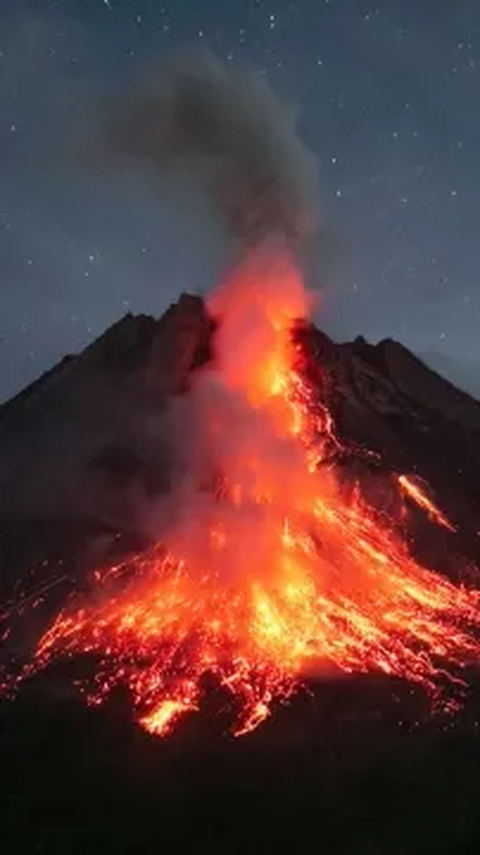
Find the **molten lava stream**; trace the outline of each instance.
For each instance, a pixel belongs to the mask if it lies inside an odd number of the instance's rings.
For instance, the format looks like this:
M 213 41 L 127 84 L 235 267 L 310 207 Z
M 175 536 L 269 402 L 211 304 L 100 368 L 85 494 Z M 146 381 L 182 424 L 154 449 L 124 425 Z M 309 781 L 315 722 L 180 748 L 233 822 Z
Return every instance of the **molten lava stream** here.
M 113 586 L 100 575 L 97 588 L 90 597 L 68 603 L 41 639 L 24 676 L 64 656 L 94 653 L 99 663 L 92 679 L 81 684 L 90 703 L 101 703 L 118 683 L 128 685 L 139 722 L 152 733 L 166 735 L 184 713 L 200 708 L 202 679 L 210 673 L 233 700 L 237 713 L 233 730 L 238 735 L 254 729 L 268 716 L 274 704 L 290 697 L 308 671 L 332 665 L 345 672 L 379 671 L 420 683 L 435 698 L 449 673 L 453 682 L 462 667 L 479 659 L 479 592 L 457 587 L 439 575 L 416 564 L 394 530 L 359 498 L 345 500 L 330 469 L 318 465 L 334 433 L 332 418 L 296 369 L 297 354 L 291 340 L 292 323 L 308 313 L 308 301 L 299 272 L 287 251 L 253 253 L 209 300 L 210 313 L 220 320 L 215 364 L 197 374 L 189 399 L 198 430 L 215 470 L 222 473 L 223 487 L 217 496 L 201 493 L 197 471 L 181 492 L 181 523 L 164 538 L 162 546 L 136 558 L 128 583 Z M 424 505 L 428 499 L 404 477 L 398 486 Z

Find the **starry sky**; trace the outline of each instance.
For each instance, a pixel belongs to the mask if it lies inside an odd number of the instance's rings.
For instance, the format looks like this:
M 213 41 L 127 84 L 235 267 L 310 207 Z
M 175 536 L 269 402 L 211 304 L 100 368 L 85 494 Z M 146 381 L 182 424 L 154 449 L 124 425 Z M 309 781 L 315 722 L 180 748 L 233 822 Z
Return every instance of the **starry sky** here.
M 324 230 L 314 277 L 323 294 L 319 323 L 337 339 L 351 338 L 360 333 L 372 341 L 391 335 L 420 353 L 439 352 L 456 359 L 480 363 L 480 0 L 214 0 L 0 0 L 0 400 L 14 393 L 67 352 L 78 351 L 126 311 L 159 314 L 182 290 L 203 291 L 216 280 L 225 249 L 202 199 L 177 187 L 154 188 L 138 174 L 120 174 L 97 156 L 96 139 L 106 105 L 125 90 L 145 62 L 185 45 L 206 44 L 227 62 L 244 62 L 266 77 L 279 96 L 298 109 L 300 135 L 318 157 L 320 176 L 318 207 Z

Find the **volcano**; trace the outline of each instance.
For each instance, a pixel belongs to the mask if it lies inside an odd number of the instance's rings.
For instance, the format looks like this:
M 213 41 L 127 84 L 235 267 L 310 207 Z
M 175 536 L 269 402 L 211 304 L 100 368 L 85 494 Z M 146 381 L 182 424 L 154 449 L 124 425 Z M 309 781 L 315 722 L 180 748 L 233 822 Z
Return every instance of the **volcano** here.
M 89 541 L 88 549 L 101 556 L 113 539 L 144 543 L 145 512 L 156 497 L 169 491 L 168 452 L 162 433 L 163 416 L 170 398 L 184 395 L 193 374 L 211 358 L 215 326 L 201 297 L 184 294 L 159 318 L 127 314 L 77 356 L 69 355 L 0 408 L 0 517 L 2 528 L 4 597 L 20 566 L 31 565 L 50 550 L 48 544 L 73 537 Z M 305 372 L 314 385 L 320 383 L 322 396 L 328 403 L 340 443 L 356 451 L 347 455 L 337 446 L 336 463 L 351 472 L 368 473 L 375 483 L 384 473 L 409 472 L 433 486 L 439 505 L 445 508 L 456 526 L 455 538 L 436 529 L 431 540 L 448 538 L 458 556 L 478 558 L 477 534 L 480 506 L 480 403 L 435 372 L 401 344 L 388 338 L 373 346 L 360 336 L 352 342 L 336 343 L 312 323 L 301 323 L 293 331 L 305 354 Z M 33 536 L 25 539 L 25 526 Z
M 0 409 L 0 512 L 2 567 L 3 754 L 20 805 L 33 805 L 44 780 L 22 756 L 25 750 L 43 764 L 45 743 L 52 757 L 69 757 L 77 779 L 61 797 L 70 815 L 77 788 L 99 773 L 127 799 L 133 780 L 142 793 L 142 813 L 159 786 L 163 808 L 174 816 L 184 803 L 177 788 L 184 789 L 200 826 L 195 793 L 204 785 L 216 801 L 240 787 L 259 823 L 249 798 L 264 791 L 251 777 L 267 762 L 264 785 L 270 793 L 260 835 L 272 821 L 272 798 L 289 801 L 271 778 L 297 776 L 303 796 L 294 807 L 292 822 L 312 807 L 312 788 L 327 771 L 338 799 L 343 776 L 351 783 L 359 763 L 368 779 L 384 751 L 401 766 L 400 779 L 408 782 L 418 749 L 435 765 L 437 744 L 470 752 L 475 741 L 476 671 L 479 655 L 478 537 L 480 404 L 429 369 L 402 345 L 388 339 L 373 347 L 361 338 L 338 345 L 305 318 L 303 284 L 287 256 L 247 260 L 207 302 L 186 294 L 159 319 L 127 315 L 77 357 L 68 357 Z M 46 773 L 54 792 L 65 773 Z M 199 763 L 214 764 L 205 778 L 193 771 Z M 85 765 L 84 754 L 93 750 L 99 756 Z M 178 839 L 169 824 L 164 839 Z M 410 747 L 400 762 L 406 733 Z

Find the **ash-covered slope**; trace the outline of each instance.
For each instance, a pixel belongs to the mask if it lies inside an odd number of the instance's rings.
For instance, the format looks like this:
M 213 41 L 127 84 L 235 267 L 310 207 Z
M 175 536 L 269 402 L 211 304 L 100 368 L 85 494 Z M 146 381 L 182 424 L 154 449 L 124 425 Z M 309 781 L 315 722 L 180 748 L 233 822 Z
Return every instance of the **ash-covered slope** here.
M 183 390 L 191 370 L 209 357 L 211 323 L 199 298 L 185 295 L 157 321 L 150 317 L 126 315 L 77 356 L 69 356 L 0 408 L 0 598 L 10 598 L 13 586 L 33 573 L 36 588 L 43 576 L 49 580 L 52 566 L 68 565 L 68 575 L 81 576 L 84 569 L 113 551 L 118 541 L 120 550 L 141 545 L 139 538 L 153 497 L 168 488 L 168 468 L 164 444 L 163 415 L 166 399 Z
M 300 333 L 303 343 L 310 356 L 310 365 L 321 365 L 326 373 L 326 393 L 339 435 L 349 446 L 353 444 L 378 454 L 374 469 L 418 474 L 428 482 L 460 528 L 477 530 L 480 506 L 480 403 L 432 370 L 400 343 L 387 338 L 376 345 L 370 345 L 361 337 L 346 344 L 336 344 L 312 326 Z
M 70 545 L 78 564 L 88 542 L 87 556 L 101 554 L 121 532 L 135 538 L 142 535 L 153 499 L 169 489 L 168 430 L 164 421 L 166 402 L 186 389 L 191 373 L 211 357 L 215 329 L 200 298 L 184 294 L 159 320 L 144 316 L 127 315 L 78 356 L 70 356 L 0 408 L 0 550 L 3 566 L 15 573 L 51 553 L 46 544 L 55 543 L 55 557 Z M 372 347 L 360 337 L 351 343 L 336 344 L 313 325 L 300 324 L 295 333 L 301 346 L 305 370 L 331 410 L 341 442 L 358 449 L 358 454 L 337 454 L 347 476 L 363 478 L 367 489 L 382 483 L 387 472 L 416 473 L 427 480 L 460 532 L 453 550 L 474 561 L 478 553 L 477 531 L 480 512 L 480 404 L 434 372 L 400 344 L 388 339 Z M 435 533 L 439 553 L 444 553 L 443 533 Z M 385 502 L 384 489 L 379 498 Z
M 200 299 L 185 295 L 158 320 L 145 316 L 126 316 L 77 356 L 70 356 L 0 408 L 0 517 L 23 514 L 101 519 L 114 525 L 135 524 L 142 500 L 164 486 L 158 425 L 167 397 L 182 391 L 192 368 L 208 358 L 211 325 Z

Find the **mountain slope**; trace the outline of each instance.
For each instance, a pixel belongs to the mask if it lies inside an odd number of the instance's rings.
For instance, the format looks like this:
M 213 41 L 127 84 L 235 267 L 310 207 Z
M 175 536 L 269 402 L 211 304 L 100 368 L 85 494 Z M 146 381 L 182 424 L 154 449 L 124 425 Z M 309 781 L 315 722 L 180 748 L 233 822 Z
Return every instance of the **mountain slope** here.
M 450 380 L 455 385 L 459 388 L 478 398 L 480 395 L 480 367 L 479 363 L 473 360 L 464 359 L 460 357 L 455 357 L 436 351 L 427 351 L 419 354 L 421 359 L 431 368 Z
M 158 320 L 145 316 L 126 316 L 77 356 L 70 356 L 0 408 L 0 530 L 7 531 L 9 565 L 13 559 L 13 533 L 33 520 L 36 532 L 43 522 L 50 531 L 63 527 L 130 533 L 134 538 L 143 534 L 153 500 L 168 490 L 170 468 L 166 403 L 187 388 L 191 373 L 210 358 L 214 344 L 214 327 L 200 298 L 184 295 Z M 460 530 L 456 550 L 475 558 L 480 507 L 480 404 L 434 372 L 399 343 L 387 339 L 372 347 L 362 338 L 338 345 L 311 324 L 299 324 L 295 333 L 303 355 L 303 369 L 331 411 L 341 442 L 360 451 L 357 455 L 343 455 L 346 474 L 366 479 L 367 486 L 382 480 L 384 473 L 399 472 L 415 473 L 426 479 Z M 19 550 L 25 549 L 25 538 L 18 534 Z M 336 451 L 338 465 L 343 453 Z

